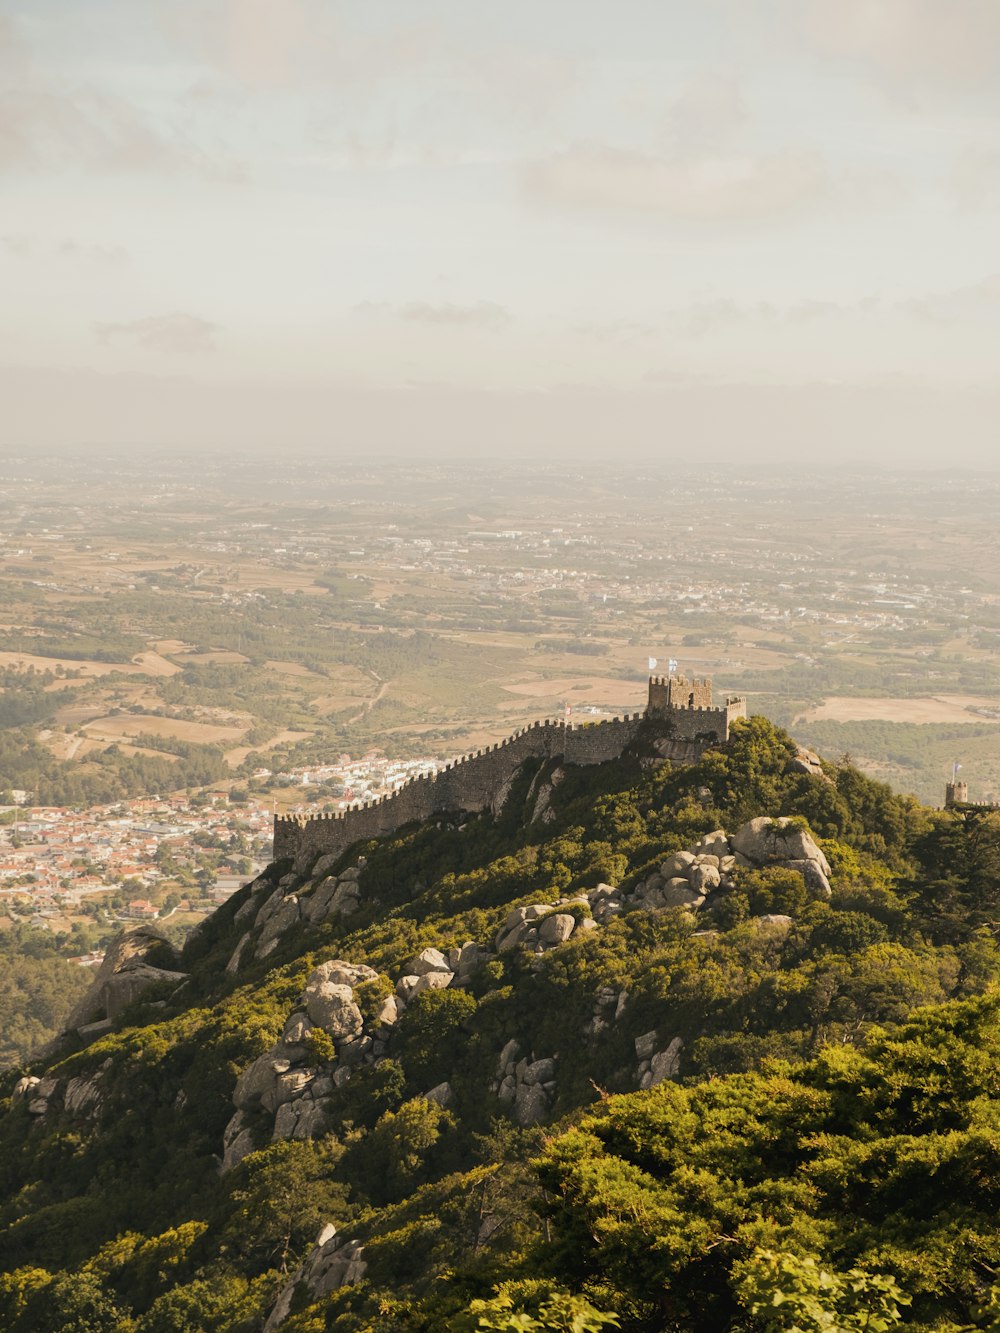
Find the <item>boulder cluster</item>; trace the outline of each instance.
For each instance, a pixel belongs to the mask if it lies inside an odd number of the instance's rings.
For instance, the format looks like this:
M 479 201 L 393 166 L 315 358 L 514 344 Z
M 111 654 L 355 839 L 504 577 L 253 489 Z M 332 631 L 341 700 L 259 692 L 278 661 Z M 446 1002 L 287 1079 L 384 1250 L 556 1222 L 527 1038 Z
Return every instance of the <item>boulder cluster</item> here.
M 689 850 L 678 851 L 661 863 L 653 872 L 626 892 L 607 885 L 600 885 L 588 895 L 596 921 L 602 923 L 628 906 L 654 911 L 675 907 L 697 910 L 736 886 L 735 872 L 739 869 L 785 868 L 801 873 L 807 890 L 818 898 L 830 898 L 830 864 L 805 827 L 791 819 L 762 817 L 749 821 L 730 835 L 720 829 L 705 835 Z
M 471 940 L 461 946 L 453 948 L 444 953 L 434 948 L 426 948 L 412 960 L 407 971 L 396 984 L 395 993 L 400 1003 L 404 1005 L 424 990 L 446 988 L 451 985 L 462 986 L 467 983 L 472 974 L 489 955 Z
M 308 1291 L 313 1301 L 341 1286 L 360 1281 L 367 1270 L 367 1263 L 363 1257 L 363 1245 L 357 1239 L 346 1239 L 338 1234 L 333 1224 L 327 1223 L 321 1230 L 312 1249 L 304 1262 L 284 1287 L 263 1328 L 263 1333 L 269 1333 L 280 1326 L 291 1312 L 294 1296 L 300 1285 Z
M 264 874 L 251 884 L 250 896 L 234 915 L 234 924 L 244 927 L 244 931 L 227 965 L 226 971 L 235 975 L 250 945 L 255 958 L 264 959 L 274 952 L 283 936 L 301 922 L 316 925 L 334 915 L 347 915 L 357 911 L 360 903 L 359 877 L 364 864 L 364 857 L 337 876 L 330 873 L 338 856 L 330 853 L 318 859 L 305 886 L 296 873 L 285 874 L 276 885 Z
M 557 1056 L 528 1059 L 520 1056 L 520 1043 L 512 1038 L 504 1046 L 498 1059 L 496 1077 L 490 1088 L 501 1104 L 510 1109 L 517 1123 L 523 1126 L 536 1125 L 549 1117 L 556 1091 Z
M 25 1076 L 18 1080 L 13 1089 L 11 1099 L 12 1107 L 24 1102 L 30 1115 L 40 1117 L 46 1115 L 51 1108 L 61 1103 L 62 1109 L 72 1115 L 90 1117 L 97 1114 L 104 1096 L 103 1078 L 114 1062 L 109 1057 L 94 1073 L 76 1076 L 65 1081 L 50 1075 L 45 1077 Z
M 539 903 L 514 908 L 508 915 L 504 924 L 495 937 L 495 945 L 498 953 L 504 953 L 516 947 L 524 947 L 540 954 L 594 928 L 595 923 L 591 915 L 590 902 L 586 896 L 560 899 L 557 904 Z
M 337 959 L 322 964 L 310 974 L 298 1005 L 290 1014 L 278 1041 L 239 1075 L 232 1097 L 236 1111 L 224 1131 L 222 1170 L 231 1169 L 258 1145 L 256 1128 L 263 1115 L 271 1121 L 271 1141 L 320 1135 L 325 1123 L 325 1100 L 349 1080 L 352 1066 L 372 1062 L 385 1052 L 387 1031 L 397 1019 L 399 1007 L 393 995 L 384 996 L 373 1017 L 365 1020 L 354 991 L 363 982 L 378 981 L 380 975 L 370 967 Z

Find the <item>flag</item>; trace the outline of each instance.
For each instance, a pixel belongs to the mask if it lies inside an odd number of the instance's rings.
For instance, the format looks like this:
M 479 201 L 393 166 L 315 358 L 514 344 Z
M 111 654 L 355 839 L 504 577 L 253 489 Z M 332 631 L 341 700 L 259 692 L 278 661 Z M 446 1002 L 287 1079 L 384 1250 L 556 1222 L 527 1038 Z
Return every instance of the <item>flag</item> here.
M 657 659 L 653 657 L 648 657 L 648 669 L 651 673 L 656 668 L 657 664 Z
M 678 664 L 676 660 L 672 659 L 668 659 L 668 673 L 672 674 L 676 672 L 678 668 Z

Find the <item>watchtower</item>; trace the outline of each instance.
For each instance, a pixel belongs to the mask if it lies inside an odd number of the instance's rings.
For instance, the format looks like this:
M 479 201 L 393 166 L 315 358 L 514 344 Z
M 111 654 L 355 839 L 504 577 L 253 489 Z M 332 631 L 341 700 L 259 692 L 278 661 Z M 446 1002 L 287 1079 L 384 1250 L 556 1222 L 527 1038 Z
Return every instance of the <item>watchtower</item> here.
M 954 780 L 946 784 L 945 808 L 950 808 L 960 804 L 968 804 L 968 785 L 965 781 Z
M 678 673 L 667 677 L 651 677 L 649 681 L 648 711 L 652 713 L 664 712 L 675 709 L 712 709 L 712 681 L 710 677 L 696 678 L 688 678 Z

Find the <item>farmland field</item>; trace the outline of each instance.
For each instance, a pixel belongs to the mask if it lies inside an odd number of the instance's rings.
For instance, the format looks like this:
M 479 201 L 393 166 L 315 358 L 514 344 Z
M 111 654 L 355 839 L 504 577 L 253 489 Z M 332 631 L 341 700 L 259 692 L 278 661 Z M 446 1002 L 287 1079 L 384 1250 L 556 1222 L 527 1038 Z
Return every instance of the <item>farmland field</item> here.
M 185 461 L 105 460 L 106 470 L 71 456 L 14 460 L 0 490 L 0 672 L 3 721 L 41 748 L 12 750 L 10 782 L 26 787 L 75 773 L 74 791 L 103 782 L 108 763 L 130 789 L 164 780 L 141 767 L 161 760 L 184 781 L 203 772 L 216 781 L 368 751 L 445 758 L 492 741 L 540 716 L 599 717 L 642 707 L 649 658 L 714 678 L 717 691 L 746 693 L 751 705 L 833 755 L 848 751 L 870 771 L 936 800 L 956 758 L 980 797 L 1000 789 L 1000 576 L 994 480 L 898 477 L 740 478 L 637 469 L 610 480 L 596 472 L 569 479 L 547 468 L 342 467 L 329 479 L 313 458 L 290 456 L 277 482 L 265 464 L 245 459 L 200 464 L 196 484 Z M 864 516 L 878 507 L 877 530 Z

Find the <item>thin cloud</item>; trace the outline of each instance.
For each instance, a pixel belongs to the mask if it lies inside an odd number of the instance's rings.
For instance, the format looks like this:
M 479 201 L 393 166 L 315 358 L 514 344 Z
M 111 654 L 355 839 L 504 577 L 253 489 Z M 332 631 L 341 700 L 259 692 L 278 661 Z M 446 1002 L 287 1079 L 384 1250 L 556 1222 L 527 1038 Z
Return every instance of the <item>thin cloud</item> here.
M 976 283 L 910 300 L 903 305 L 904 309 L 920 318 L 939 324 L 950 324 L 984 318 L 994 319 L 1000 312 L 1000 274 L 992 274 Z
M 989 84 L 1000 72 L 1000 7 L 995 0 L 811 0 L 806 6 L 795 0 L 791 11 L 802 25 L 811 44 L 823 53 L 859 62 L 887 86 L 919 100 L 934 84 L 963 89 Z
M 387 314 L 404 320 L 433 325 L 497 330 L 511 321 L 510 311 L 502 305 L 485 300 L 472 304 L 409 302 L 397 306 L 386 303 L 363 302 L 353 308 L 355 314 L 366 316 Z
M 84 84 L 68 86 L 38 70 L 12 22 L 0 19 L 0 70 L 5 75 L 0 91 L 0 171 L 44 171 L 52 169 L 83 169 L 116 172 L 151 171 L 194 174 L 203 178 L 233 180 L 241 178 L 242 169 L 179 134 L 172 137 L 160 133 L 134 105 L 117 95 Z
M 95 322 L 92 328 L 97 339 L 107 345 L 118 339 L 123 339 L 147 351 L 186 356 L 193 356 L 214 350 L 214 336 L 219 330 L 219 326 L 200 317 L 181 312 L 176 312 L 125 322 Z
M 16 258 L 28 260 L 57 258 L 98 264 L 115 265 L 125 262 L 129 256 L 127 250 L 122 246 L 79 241 L 71 237 L 55 240 L 20 234 L 6 234 L 0 237 L 0 244 L 6 252 Z
M 489 301 L 482 301 L 472 305 L 462 305 L 446 303 L 436 305 L 420 302 L 407 303 L 398 309 L 403 319 L 434 324 L 496 329 L 509 322 L 511 315 L 505 307 Z
M 823 198 L 831 187 L 824 157 L 813 151 L 786 150 L 763 154 L 728 155 L 687 161 L 656 156 L 597 143 L 579 144 L 523 167 L 521 182 L 528 201 L 577 211 L 670 217 L 681 220 L 711 222 L 744 221 L 794 212 Z

